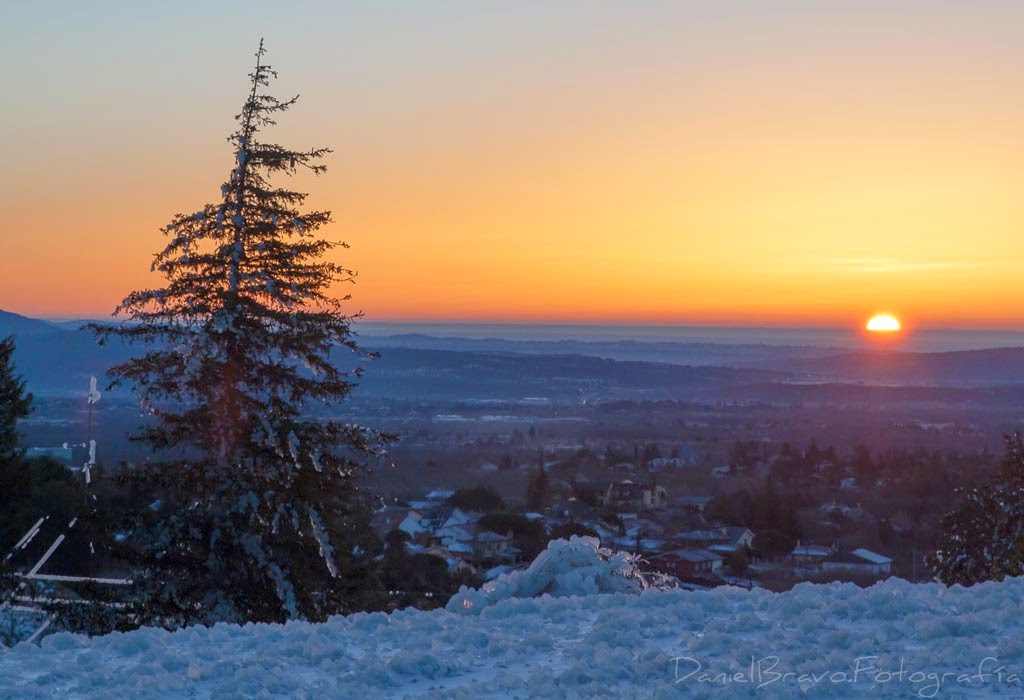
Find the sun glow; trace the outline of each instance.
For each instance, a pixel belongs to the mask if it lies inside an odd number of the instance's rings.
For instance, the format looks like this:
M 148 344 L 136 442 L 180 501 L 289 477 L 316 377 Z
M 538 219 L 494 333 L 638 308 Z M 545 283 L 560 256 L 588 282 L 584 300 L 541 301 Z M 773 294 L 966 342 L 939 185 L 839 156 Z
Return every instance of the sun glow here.
M 901 330 L 901 325 L 898 319 L 890 314 L 879 314 L 872 317 L 866 324 L 866 330 L 873 332 L 895 332 Z

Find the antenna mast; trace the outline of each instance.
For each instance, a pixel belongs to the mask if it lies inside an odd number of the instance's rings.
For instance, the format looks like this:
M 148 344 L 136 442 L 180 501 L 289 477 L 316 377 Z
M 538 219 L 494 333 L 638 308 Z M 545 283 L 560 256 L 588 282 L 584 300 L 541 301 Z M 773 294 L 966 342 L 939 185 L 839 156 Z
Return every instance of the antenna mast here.
M 94 375 L 90 380 L 90 385 L 87 399 L 88 405 L 87 431 L 86 446 L 88 450 L 88 458 L 82 469 L 85 483 L 85 511 L 91 514 L 96 510 L 90 500 L 91 471 L 96 464 L 96 442 L 93 436 L 93 406 L 100 400 L 101 395 L 97 388 L 97 380 Z M 90 536 L 89 548 L 90 552 L 90 573 L 94 573 L 95 559 L 94 561 L 95 549 L 94 544 Z M 91 501 L 95 501 L 94 494 Z

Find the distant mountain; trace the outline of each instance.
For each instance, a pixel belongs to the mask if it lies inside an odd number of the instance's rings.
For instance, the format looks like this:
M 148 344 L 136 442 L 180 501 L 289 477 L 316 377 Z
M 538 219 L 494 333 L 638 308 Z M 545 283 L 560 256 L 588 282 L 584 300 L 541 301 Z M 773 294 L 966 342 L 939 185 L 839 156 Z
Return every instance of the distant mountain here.
M 17 337 L 14 360 L 18 370 L 26 379 L 30 390 L 38 394 L 74 394 L 86 391 L 90 376 L 95 376 L 104 384 L 104 376 L 108 368 L 128 358 L 132 353 L 132 348 L 115 339 L 101 348 L 91 334 L 84 330 L 74 331 L 59 330 L 53 333 L 22 336 Z
M 785 369 L 793 360 L 823 358 L 849 352 L 849 348 L 835 348 L 757 344 L 721 344 L 717 343 L 628 340 L 602 341 L 560 340 L 511 340 L 498 338 L 480 339 L 460 337 L 441 337 L 422 334 L 404 334 L 388 336 L 366 336 L 363 340 L 365 345 L 378 349 L 393 348 L 428 349 L 479 352 L 499 352 L 535 355 L 578 355 L 626 361 L 669 363 L 680 365 L 749 368 L 756 369 Z
M 109 318 L 105 318 L 101 319 L 77 319 L 53 321 L 48 321 L 53 325 L 64 330 L 79 330 L 84 326 L 91 323 L 109 323 L 111 319 Z
M 1024 384 L 1024 347 L 929 353 L 916 352 L 854 351 L 840 348 L 671 342 L 473 339 L 409 334 L 396 336 L 364 336 L 363 345 L 382 352 L 382 360 L 369 362 L 359 395 L 383 397 L 559 397 L 681 397 L 692 394 L 708 397 L 722 391 L 737 396 L 737 388 L 786 384 L 869 384 L 899 386 L 989 387 Z M 91 376 L 102 377 L 108 368 L 141 351 L 116 340 L 101 348 L 89 332 L 77 328 L 84 322 L 51 323 L 0 310 L 0 337 L 16 334 L 16 364 L 34 392 L 67 394 L 81 392 Z M 339 365 L 349 365 L 352 356 L 340 351 L 335 356 Z
M 665 363 L 686 366 L 769 370 L 801 375 L 806 382 L 941 386 L 994 386 L 1024 383 L 1024 347 L 940 352 L 854 351 L 850 349 L 795 346 L 626 341 L 513 341 L 501 339 L 474 339 L 409 334 L 396 336 L 366 338 L 365 343 L 388 353 L 397 348 L 470 352 L 499 352 L 535 355 L 557 355 L 570 354 L 626 361 Z
M 51 333 L 61 331 L 59 327 L 49 322 L 27 317 L 11 312 L 0 310 L 0 338 L 6 337 L 10 335 L 22 336 Z
M 793 379 L 791 374 L 767 370 L 683 365 L 664 363 L 621 361 L 582 355 L 549 355 L 411 348 L 389 348 L 378 359 L 363 364 L 366 371 L 356 396 L 399 399 L 468 400 L 544 398 L 560 402 L 624 399 L 720 400 L 728 391 L 749 385 L 778 383 Z M 338 353 L 338 365 L 351 362 L 349 355 Z
M 63 326 L 0 310 L 0 337 L 15 334 L 15 348 L 14 361 L 17 372 L 26 379 L 29 390 L 39 395 L 81 393 L 87 388 L 90 376 L 97 376 L 103 384 L 106 369 L 130 356 L 130 348 L 116 340 L 101 348 L 92 335 L 85 330 L 77 329 L 80 323 Z
M 823 358 L 809 358 L 787 363 L 789 369 L 839 381 L 857 381 L 885 384 L 912 384 L 942 386 L 992 386 L 1024 383 L 1024 348 L 1014 347 L 937 353 L 885 352 L 851 352 Z

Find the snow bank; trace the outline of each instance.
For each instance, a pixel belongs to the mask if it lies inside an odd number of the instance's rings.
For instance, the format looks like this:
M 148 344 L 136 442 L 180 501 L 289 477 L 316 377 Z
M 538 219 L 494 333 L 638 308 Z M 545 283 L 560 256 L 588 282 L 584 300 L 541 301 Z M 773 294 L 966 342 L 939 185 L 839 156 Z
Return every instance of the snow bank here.
M 501 574 L 477 590 L 463 586 L 447 605 L 448 612 L 477 614 L 483 608 L 509 598 L 528 598 L 546 594 L 556 597 L 605 593 L 637 593 L 651 586 L 636 568 L 636 559 L 632 555 L 601 548 L 598 538 L 573 536 L 568 540 L 553 540 L 535 559 L 527 569 Z
M 327 623 L 198 627 L 172 633 L 151 629 L 90 639 L 64 634 L 50 636 L 40 646 L 22 645 L 0 654 L 0 698 L 15 700 L 51 698 L 161 700 L 248 698 L 352 699 L 363 698 L 491 699 L 506 698 L 702 698 L 1021 697 L 1024 655 L 1024 578 L 963 589 L 890 580 L 865 590 L 849 584 L 801 585 L 784 594 L 729 588 L 692 592 L 679 590 L 577 597 L 506 598 L 469 615 L 444 611 L 361 614 L 330 619 Z

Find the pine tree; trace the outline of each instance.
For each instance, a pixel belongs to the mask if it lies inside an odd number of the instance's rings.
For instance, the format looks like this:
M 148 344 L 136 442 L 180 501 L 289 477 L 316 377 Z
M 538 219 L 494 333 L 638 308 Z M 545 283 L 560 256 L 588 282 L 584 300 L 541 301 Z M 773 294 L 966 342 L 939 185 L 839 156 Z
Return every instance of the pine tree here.
M 29 415 L 31 410 L 32 394 L 26 393 L 24 380 L 16 375 L 13 360 L 15 345 L 14 335 L 0 340 L 0 499 L 3 503 L 2 515 L 4 523 L 0 523 L 0 543 L 5 549 L 13 544 L 16 537 L 12 532 L 23 532 L 23 524 L 13 502 L 24 497 L 30 486 L 29 470 L 21 462 L 20 436 L 17 427 L 17 421 Z M 14 596 L 24 593 L 31 593 L 32 589 L 22 590 L 24 582 L 13 575 L 4 561 L 0 560 L 0 610 L 18 603 Z M 12 645 L 19 640 L 13 628 L 15 616 L 7 615 L 0 622 L 0 645 Z
M 538 467 L 536 471 L 532 473 L 528 480 L 526 498 L 526 507 L 528 511 L 542 513 L 548 506 L 550 499 L 550 487 L 549 478 L 542 463 Z
M 1002 467 L 990 483 L 959 490 L 961 500 L 957 507 L 942 518 L 939 546 L 925 561 L 935 573 L 937 578 L 948 585 L 958 584 L 969 585 L 989 580 L 1001 580 L 1006 576 L 1024 576 L 1024 437 L 1019 433 L 1007 438 L 1006 456 Z
M 332 221 L 329 211 L 301 211 L 305 194 L 270 184 L 270 176 L 325 172 L 321 160 L 330 149 L 292 150 L 260 139 L 260 133 L 299 99 L 280 100 L 264 92 L 277 73 L 262 61 L 265 53 L 261 40 L 245 103 L 229 140 L 236 158 L 219 200 L 191 214 L 177 214 L 163 230 L 168 241 L 151 266 L 165 278 L 165 287 L 129 293 L 115 312 L 128 322 L 93 326 L 101 342 L 113 336 L 149 345 L 147 352 L 111 369 L 112 385 L 130 384 L 151 421 L 135 436 L 155 449 L 152 462 L 132 467 L 127 478 L 160 498 L 130 522 L 139 620 L 167 626 L 224 620 L 278 621 L 293 618 L 318 619 L 365 604 L 356 600 L 369 590 L 368 566 L 357 545 L 366 521 L 365 501 L 355 482 L 369 459 L 382 456 L 387 437 L 372 430 L 333 419 L 327 414 L 350 394 L 362 370 L 343 370 L 331 361 L 331 350 L 340 347 L 367 358 L 356 342 L 352 322 L 361 314 L 347 315 L 330 289 L 336 283 L 353 281 L 354 273 L 326 257 L 346 244 L 318 238 L 317 231 Z
M 0 465 L 14 462 L 21 454 L 19 447 L 20 437 L 17 428 L 17 420 L 28 416 L 31 410 L 32 394 L 26 393 L 24 380 L 15 374 L 13 363 L 13 355 L 15 348 L 15 336 L 10 336 L 0 341 Z

